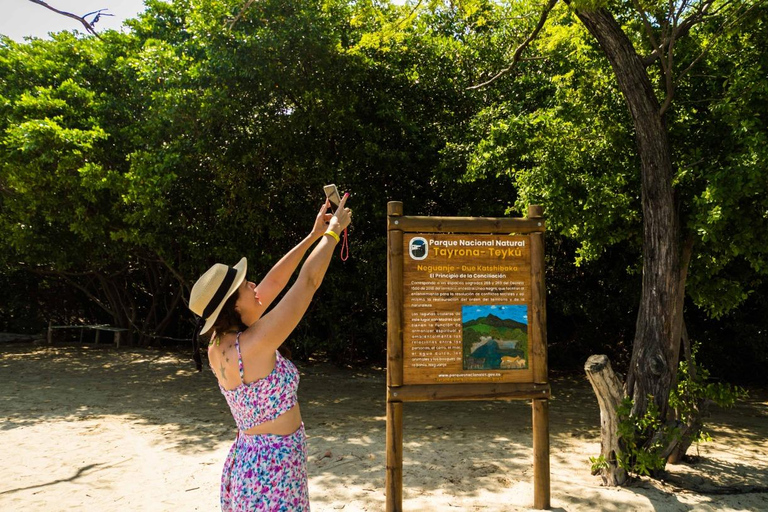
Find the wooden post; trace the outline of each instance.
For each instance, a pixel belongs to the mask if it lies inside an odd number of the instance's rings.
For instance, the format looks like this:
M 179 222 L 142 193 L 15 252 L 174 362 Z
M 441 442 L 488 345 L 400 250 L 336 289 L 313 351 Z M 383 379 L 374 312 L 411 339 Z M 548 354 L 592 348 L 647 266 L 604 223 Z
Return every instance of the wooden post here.
M 544 219 L 512 218 L 453 217 L 431 217 L 403 216 L 399 225 L 405 233 L 466 233 L 489 234 L 493 233 L 506 234 L 512 233 L 521 234 L 543 231 L 545 227 Z
M 53 321 L 49 320 L 47 335 L 47 342 L 50 346 L 52 343 L 52 322 Z
M 403 424 L 403 402 L 387 402 L 386 439 L 386 455 L 387 459 L 386 472 L 386 512 L 402 512 L 402 505 L 403 495 L 402 491 L 403 473 L 403 454 L 402 450 L 403 438 L 402 426 Z
M 403 349 L 402 342 L 403 330 L 402 319 L 403 297 L 403 232 L 399 225 L 399 218 L 403 212 L 403 202 L 388 202 L 388 322 L 387 341 L 388 351 L 387 373 L 388 397 L 392 394 L 392 387 L 400 387 L 403 383 Z M 402 402 L 391 402 L 387 399 L 386 417 L 386 512 L 402 512 L 403 453 L 402 448 L 403 437 L 402 432 Z
M 532 349 L 535 355 L 534 359 L 535 363 L 533 370 L 534 383 L 548 383 L 548 373 L 546 331 L 546 303 L 544 237 L 543 231 L 530 234 L 531 244 L 531 313 L 533 341 Z M 549 418 L 548 399 L 532 399 L 534 493 L 534 509 L 550 509 L 550 471 L 549 448 Z M 536 221 L 539 226 L 543 227 L 543 207 L 536 205 L 529 205 L 528 218 Z
M 394 201 L 388 203 L 388 249 L 389 253 L 388 262 L 388 286 L 387 290 L 388 302 L 388 333 L 387 340 L 388 358 L 387 373 L 389 386 L 401 386 L 403 382 L 403 329 L 402 322 L 403 296 L 403 232 L 398 226 L 400 221 L 397 217 L 403 216 L 403 203 Z
M 548 399 L 532 399 L 533 449 L 534 509 L 550 509 L 550 471 L 549 448 L 549 420 Z
M 531 348 L 535 355 L 536 364 L 533 369 L 534 383 L 548 383 L 547 347 L 546 334 L 546 296 L 545 273 L 544 242 L 544 235 L 541 231 L 530 235 L 531 245 L 530 249 L 531 265 L 531 313 L 533 342 Z M 543 207 L 535 205 L 530 205 L 528 214 L 531 219 L 540 219 L 543 226 Z
M 543 219 L 543 206 L 539 205 L 529 205 L 527 219 Z

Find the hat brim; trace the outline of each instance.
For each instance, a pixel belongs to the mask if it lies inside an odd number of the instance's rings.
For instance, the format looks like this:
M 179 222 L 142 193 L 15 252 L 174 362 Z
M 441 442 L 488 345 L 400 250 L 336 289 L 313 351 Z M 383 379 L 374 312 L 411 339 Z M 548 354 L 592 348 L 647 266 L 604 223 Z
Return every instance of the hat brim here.
M 237 264 L 232 267 L 238 272 L 230 288 L 218 306 L 207 320 L 200 332 L 201 334 L 205 334 L 212 328 L 218 317 L 224 305 L 227 301 L 238 289 L 244 280 L 247 269 L 247 260 L 244 256 Z

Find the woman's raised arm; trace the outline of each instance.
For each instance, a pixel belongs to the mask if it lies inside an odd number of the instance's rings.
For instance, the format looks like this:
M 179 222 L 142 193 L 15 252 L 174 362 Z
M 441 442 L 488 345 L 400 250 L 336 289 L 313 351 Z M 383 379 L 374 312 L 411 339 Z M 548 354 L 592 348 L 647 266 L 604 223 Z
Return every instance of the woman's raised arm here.
M 296 281 L 274 309 L 247 329 L 241 337 L 242 343 L 243 358 L 271 355 L 289 336 L 304 315 L 317 289 L 321 285 L 337 243 L 337 237 L 321 235 L 322 239 L 312 251 L 303 265 Z M 350 223 L 350 211 L 345 206 L 348 197 L 347 193 L 342 200 L 336 213 L 330 220 L 327 230 L 339 235 Z M 324 226 L 324 209 L 318 217 L 323 220 L 321 230 Z
M 305 238 L 278 261 L 259 283 L 256 287 L 256 291 L 261 307 L 258 315 L 261 316 L 286 286 L 307 251 L 317 239 L 321 237 L 327 229 L 332 215 L 327 213 L 330 203 L 326 200 L 317 216 L 312 230 L 309 235 Z

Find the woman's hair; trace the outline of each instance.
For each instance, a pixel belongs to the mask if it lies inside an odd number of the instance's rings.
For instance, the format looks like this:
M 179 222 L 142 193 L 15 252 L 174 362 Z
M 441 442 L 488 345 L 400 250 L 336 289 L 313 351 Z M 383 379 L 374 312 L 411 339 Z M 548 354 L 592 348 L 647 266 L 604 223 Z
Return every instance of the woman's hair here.
M 212 328 L 215 335 L 219 336 L 225 332 L 234 330 L 238 331 L 242 331 L 246 329 L 246 327 L 242 322 L 239 313 L 234 309 L 239 296 L 239 290 L 231 296 L 224 304 Z
M 228 331 L 244 331 L 247 327 L 242 321 L 238 312 L 236 311 L 235 306 L 239 296 L 239 291 L 231 296 L 224 304 L 212 328 L 213 336 L 219 336 Z M 283 344 L 278 349 L 282 356 L 288 359 L 292 356 L 289 348 Z

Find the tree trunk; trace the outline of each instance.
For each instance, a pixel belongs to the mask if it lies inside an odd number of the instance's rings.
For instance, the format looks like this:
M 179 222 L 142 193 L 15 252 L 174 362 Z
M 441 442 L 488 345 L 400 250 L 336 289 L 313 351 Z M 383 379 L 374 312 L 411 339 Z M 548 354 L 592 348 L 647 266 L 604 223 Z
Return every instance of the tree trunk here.
M 647 409 L 648 396 L 656 403 L 662 418 L 667 418 L 668 396 L 675 377 L 678 360 L 683 301 L 680 286 L 680 226 L 672 183 L 672 168 L 671 153 L 666 126 L 649 77 L 639 55 L 612 15 L 603 8 L 593 11 L 576 11 L 577 16 L 596 39 L 608 58 L 630 111 L 636 133 L 636 141 L 641 162 L 642 206 L 644 226 L 643 247 L 643 276 L 641 301 L 638 314 L 632 357 L 626 384 L 627 393 L 634 401 L 633 414 L 642 415 Z
M 599 470 L 604 486 L 621 486 L 627 481 L 627 472 L 618 466 L 617 460 L 621 451 L 618 434 L 618 420 L 617 409 L 621 402 L 624 395 L 621 382 L 612 369 L 608 357 L 604 355 L 594 355 L 589 357 L 585 365 L 585 371 L 595 393 L 600 407 L 601 429 L 601 454 L 607 465 Z
M 696 406 L 695 415 L 690 422 L 681 426 L 680 438 L 679 442 L 675 444 L 671 452 L 667 458 L 667 462 L 671 464 L 678 464 L 683 460 L 688 450 L 692 445 L 695 437 L 702 430 L 703 426 L 702 418 L 703 414 L 701 407 L 703 404 Z

